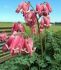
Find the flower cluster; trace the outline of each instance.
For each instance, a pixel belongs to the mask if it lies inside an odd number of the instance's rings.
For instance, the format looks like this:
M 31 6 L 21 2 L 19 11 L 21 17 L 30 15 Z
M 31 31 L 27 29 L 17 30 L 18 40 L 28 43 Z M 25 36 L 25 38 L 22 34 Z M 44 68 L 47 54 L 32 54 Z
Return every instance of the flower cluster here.
M 39 30 L 40 28 L 40 32 L 42 32 L 44 28 L 44 27 L 49 28 L 50 26 L 50 21 L 49 12 L 50 14 L 52 10 L 49 4 L 50 3 L 46 3 L 42 4 L 37 4 L 36 6 L 36 10 L 39 15 L 39 16 L 43 16 L 41 17 L 40 26 Z
M 19 32 L 17 31 L 24 32 L 25 32 L 25 29 L 21 22 L 15 22 L 12 27 L 12 31 L 14 32 L 15 31 Z
M 6 40 L 8 37 L 6 32 L 2 32 L 1 34 L 0 32 L 0 41 L 6 41 Z
M 16 10 L 16 11 L 18 14 L 21 10 L 22 13 L 28 11 L 30 6 L 30 3 L 28 2 L 29 3 L 23 2 L 19 4 L 17 9 Z
M 48 4 L 50 3 L 45 2 L 41 4 L 37 4 L 36 7 L 36 9 L 32 8 L 32 10 L 30 10 L 30 7 L 32 7 L 30 3 L 31 2 L 24 2 L 20 4 L 19 4 L 18 8 L 16 10 L 17 13 L 22 12 L 24 18 L 26 22 L 26 26 L 27 24 L 31 29 L 33 32 L 34 33 L 38 32 L 35 30 L 35 26 L 38 22 L 39 24 L 39 28 L 38 28 L 40 32 L 42 32 L 44 28 L 45 27 L 49 28 L 50 26 L 50 21 L 49 12 L 50 14 L 52 10 L 50 5 Z M 38 21 L 41 16 L 41 19 L 40 24 Z M 39 18 L 37 16 L 38 14 Z M 33 29 L 33 27 L 34 27 L 34 28 Z
M 33 34 L 37 34 L 37 29 L 39 33 L 43 31 L 44 28 L 49 28 L 50 26 L 50 19 L 49 14 L 52 10 L 49 4 L 50 3 L 45 2 L 41 4 L 37 4 L 36 7 L 36 9 L 35 9 L 31 6 L 30 2 L 23 2 L 19 4 L 16 10 L 16 14 L 17 13 L 21 12 L 22 13 L 24 18 L 26 22 L 26 25 L 30 27 L 31 31 Z M 6 42 L 7 43 L 3 46 L 2 51 L 5 52 L 9 50 L 12 55 L 18 54 L 19 53 L 23 54 L 24 53 L 29 53 L 31 56 L 32 54 L 35 50 L 35 48 L 33 48 L 33 42 L 32 38 L 26 37 L 28 38 L 24 38 L 23 34 L 25 31 L 25 29 L 21 22 L 15 22 L 12 28 L 12 32 L 14 32 L 12 34 Z M 41 20 L 39 23 L 39 19 L 41 18 Z M 30 8 L 30 7 L 32 7 L 31 11 Z M 36 27 L 37 25 L 38 27 L 39 28 Z
M 2 49 L 3 52 L 5 52 L 9 50 L 11 54 L 11 55 L 15 55 L 19 53 L 23 54 L 21 53 L 27 53 L 31 55 L 32 55 L 32 54 L 35 50 L 35 48 L 33 48 L 33 42 L 32 38 L 24 38 L 22 34 L 18 34 L 16 31 L 14 32 L 13 33 L 6 42 L 3 46 Z

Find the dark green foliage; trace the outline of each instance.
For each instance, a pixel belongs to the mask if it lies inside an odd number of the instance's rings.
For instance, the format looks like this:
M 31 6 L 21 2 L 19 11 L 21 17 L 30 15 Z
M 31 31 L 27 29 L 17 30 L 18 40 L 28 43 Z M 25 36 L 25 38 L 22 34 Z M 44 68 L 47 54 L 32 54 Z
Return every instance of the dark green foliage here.
M 38 36 L 33 36 L 34 42 L 34 47 L 36 47 L 36 49 L 35 54 L 34 52 L 32 56 L 26 55 L 18 55 L 17 57 L 13 58 L 12 59 L 5 62 L 1 64 L 0 65 L 0 70 L 61 70 L 61 31 L 55 33 L 47 31 L 46 32 L 45 36 L 43 32 L 42 39 L 43 48 L 44 46 L 45 48 L 43 52 L 43 59 L 41 56 L 41 42 L 40 44 L 41 40 Z M 45 38 L 46 36 L 46 40 L 45 42 Z

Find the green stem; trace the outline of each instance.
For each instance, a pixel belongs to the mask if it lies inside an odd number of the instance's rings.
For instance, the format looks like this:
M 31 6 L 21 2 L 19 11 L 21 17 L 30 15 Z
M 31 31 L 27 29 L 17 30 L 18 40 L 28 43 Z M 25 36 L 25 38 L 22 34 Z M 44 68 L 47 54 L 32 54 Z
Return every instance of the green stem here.
M 39 18 L 37 18 L 37 22 L 38 30 L 39 41 L 41 39 L 40 43 L 41 41 L 41 49 L 42 59 L 43 57 L 43 50 L 42 41 L 42 37 L 41 35 L 40 37 L 39 25 L 39 21 L 38 23 Z M 35 11 L 35 10 L 31 4 L 30 2 L 30 5 L 34 11 Z M 42 33 L 40 34 L 42 35 Z
M 30 70 L 30 66 L 29 65 L 29 70 Z
M 43 50 L 42 39 L 42 32 L 40 36 L 41 40 L 40 38 L 41 42 L 40 40 L 41 44 L 41 49 L 42 59 L 43 57 Z
M 39 27 L 39 23 L 37 18 L 37 23 L 38 29 L 39 41 L 41 45 L 41 53 L 43 59 L 43 50 L 42 39 L 42 32 L 40 35 Z
M 31 3 L 30 4 L 30 5 L 34 11 L 35 11 L 35 10 Z
M 45 46 L 44 49 L 45 47 L 44 51 L 46 51 L 46 26 L 45 29 Z

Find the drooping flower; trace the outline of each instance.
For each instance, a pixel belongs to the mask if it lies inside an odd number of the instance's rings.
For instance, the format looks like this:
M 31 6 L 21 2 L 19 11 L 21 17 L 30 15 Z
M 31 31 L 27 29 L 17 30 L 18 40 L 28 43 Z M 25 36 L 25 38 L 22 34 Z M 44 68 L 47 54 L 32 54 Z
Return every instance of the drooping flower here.
M 14 31 L 19 32 L 17 31 L 24 32 L 25 32 L 25 29 L 22 23 L 20 22 L 18 22 L 14 23 L 14 24 L 12 28 L 13 33 Z
M 49 16 L 43 16 L 41 20 L 39 29 L 41 33 L 44 29 L 44 27 L 49 28 L 50 26 L 50 20 Z
M 6 41 L 6 40 L 8 37 L 6 32 L 2 33 L 0 33 L 0 41 Z
M 8 50 L 7 46 L 8 47 L 6 44 L 2 46 L 2 50 L 3 52 L 7 52 Z
M 21 12 L 20 11 L 24 12 L 28 11 L 30 6 L 30 2 L 23 2 L 19 4 L 17 9 L 16 10 L 17 13 Z
M 10 46 L 10 51 L 11 55 L 14 55 L 18 53 L 21 53 L 23 49 L 24 45 L 24 39 L 22 35 L 17 35 L 13 41 Z
M 35 48 L 33 48 L 33 42 L 32 38 L 27 38 L 26 40 L 25 38 L 25 43 L 24 47 L 25 47 L 27 52 L 28 52 L 31 56 L 34 50 L 35 52 Z
M 46 16 L 43 17 L 44 21 L 44 26 L 48 28 L 50 27 L 50 20 L 49 16 L 45 17 Z
M 43 30 L 44 26 L 44 19 L 42 17 L 40 24 L 40 28 L 42 28 Z
M 31 27 L 31 33 L 33 34 L 37 34 L 37 30 L 36 25 L 35 25 Z
M 51 11 L 52 13 L 52 9 L 49 3 L 47 1 L 46 5 L 50 13 Z
M 36 7 L 36 11 L 39 15 L 40 16 L 45 16 L 49 15 L 49 14 L 52 10 L 49 4 L 50 3 L 45 2 L 47 3 L 39 4 L 37 4 Z
M 20 36 L 20 39 L 18 45 L 20 54 L 21 52 L 22 54 L 22 52 L 24 49 L 24 38 L 21 34 Z
M 6 43 L 8 46 L 9 48 L 12 42 L 15 38 L 15 35 L 13 33 L 9 38 Z
M 37 4 L 36 7 L 36 11 L 41 17 L 42 15 L 42 13 L 44 6 L 43 4 Z
M 42 15 L 45 16 L 49 15 L 49 11 L 46 5 L 44 4 L 43 8 Z
M 36 24 L 37 20 L 37 19 L 36 15 L 34 11 L 30 11 L 26 13 L 24 13 L 24 17 L 27 25 L 31 27 Z
M 23 32 L 25 32 L 25 27 L 24 26 L 21 22 L 17 22 L 19 23 L 18 26 L 18 31 Z
M 20 39 L 19 36 L 16 36 L 14 40 L 12 42 L 10 46 L 10 53 L 13 55 L 17 53 L 16 51 L 15 53 L 15 49 L 20 50 L 19 49 L 19 48 L 17 46 Z M 18 49 L 17 49 L 17 48 L 18 48 Z
M 44 19 L 42 17 L 40 24 L 39 31 L 42 32 L 43 32 L 44 28 Z
M 19 23 L 15 22 L 12 27 L 12 30 L 13 32 L 16 31 L 18 32 L 18 24 Z
M 3 52 L 5 52 L 9 50 L 10 50 L 10 46 L 15 37 L 16 32 L 13 32 L 13 33 L 6 42 L 3 46 L 2 49 Z

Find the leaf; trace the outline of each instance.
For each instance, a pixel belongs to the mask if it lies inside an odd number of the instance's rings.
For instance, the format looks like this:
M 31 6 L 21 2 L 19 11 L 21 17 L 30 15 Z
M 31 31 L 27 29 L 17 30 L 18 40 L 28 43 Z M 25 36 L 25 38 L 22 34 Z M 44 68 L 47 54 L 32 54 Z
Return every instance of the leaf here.
M 31 67 L 31 70 L 38 70 L 38 68 L 36 67 Z

